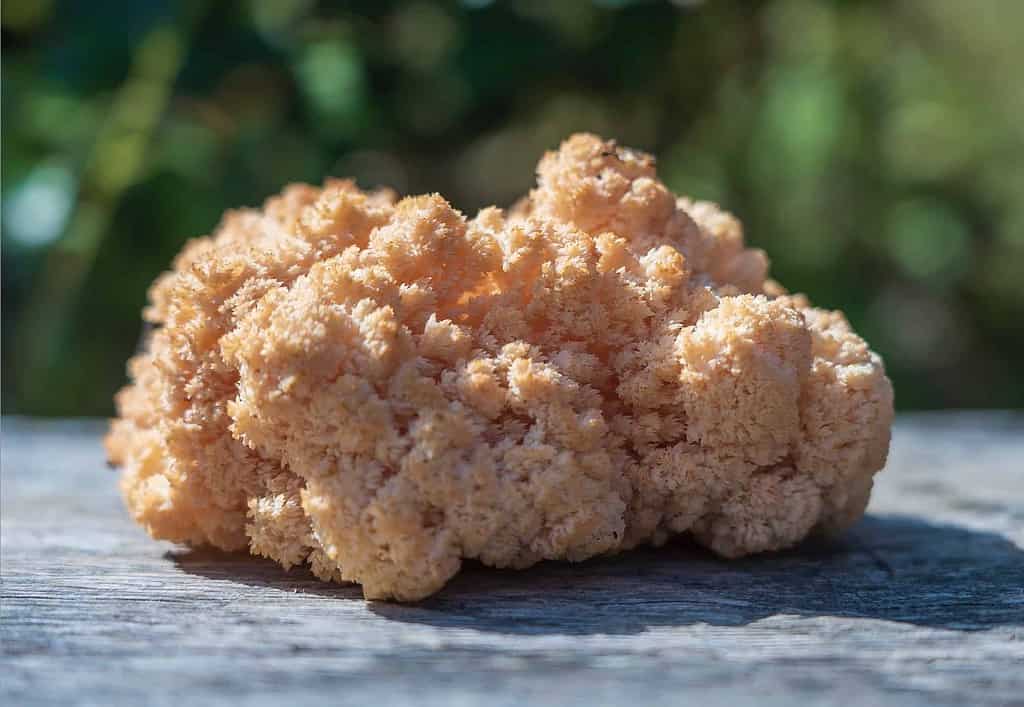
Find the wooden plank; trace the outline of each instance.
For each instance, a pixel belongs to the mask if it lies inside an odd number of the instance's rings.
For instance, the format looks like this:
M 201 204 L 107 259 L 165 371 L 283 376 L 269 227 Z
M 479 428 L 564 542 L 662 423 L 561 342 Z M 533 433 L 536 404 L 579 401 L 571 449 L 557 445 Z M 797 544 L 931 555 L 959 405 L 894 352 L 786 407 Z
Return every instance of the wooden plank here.
M 303 571 L 283 572 L 273 563 L 153 542 L 127 519 L 116 493 L 116 475 L 103 465 L 99 423 L 3 420 L 0 534 L 0 700 L 4 704 L 269 704 L 322 701 L 358 705 L 675 704 L 692 701 L 702 705 L 879 704 L 1024 704 L 1024 415 L 977 413 L 918 415 L 898 421 L 890 466 L 880 477 L 869 518 L 837 543 L 814 543 L 777 555 L 725 562 L 683 543 L 572 565 L 551 562 L 520 573 L 470 567 L 439 595 L 418 606 L 365 603 L 357 588 L 323 585 Z

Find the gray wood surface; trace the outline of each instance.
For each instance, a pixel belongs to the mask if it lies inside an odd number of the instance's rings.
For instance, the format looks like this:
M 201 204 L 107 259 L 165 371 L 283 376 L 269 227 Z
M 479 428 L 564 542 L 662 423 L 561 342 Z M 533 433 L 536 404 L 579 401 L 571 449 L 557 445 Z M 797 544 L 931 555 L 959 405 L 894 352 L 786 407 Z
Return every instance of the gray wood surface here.
M 727 563 L 683 543 L 574 565 L 550 563 L 519 572 L 470 567 L 439 595 L 416 607 L 364 602 L 357 587 L 323 585 L 303 571 L 284 572 L 270 562 L 153 542 L 128 520 L 116 492 L 116 474 L 103 465 L 100 422 L 3 420 L 0 486 L 0 703 L 7 705 L 271 704 L 490 705 L 770 705 L 813 704 L 1024 705 L 1024 417 L 997 413 L 947 413 L 900 418 L 889 467 L 880 477 L 868 518 L 838 542 L 812 543 L 785 553 Z

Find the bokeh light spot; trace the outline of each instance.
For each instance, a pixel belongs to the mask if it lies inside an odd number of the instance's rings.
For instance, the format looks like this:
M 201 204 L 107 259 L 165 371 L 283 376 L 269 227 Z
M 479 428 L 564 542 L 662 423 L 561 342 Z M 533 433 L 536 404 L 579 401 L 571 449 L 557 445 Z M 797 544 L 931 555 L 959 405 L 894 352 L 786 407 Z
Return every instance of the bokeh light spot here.
M 938 279 L 951 280 L 963 274 L 969 265 L 970 249 L 968 229 L 955 212 L 943 203 L 935 200 L 918 199 L 899 203 L 890 209 L 886 221 L 886 243 L 891 256 L 906 272 L 919 279 Z
M 404 7 L 394 16 L 392 24 L 392 34 L 393 48 L 407 65 L 417 71 L 427 71 L 441 63 L 455 46 L 458 38 L 458 29 L 451 17 L 435 5 L 417 2 Z
M 31 247 L 41 247 L 55 241 L 64 230 L 74 202 L 76 186 L 74 175 L 66 166 L 59 164 L 43 164 L 31 170 L 23 182 L 3 199 L 3 213 L 4 235 L 21 245 Z
M 323 118 L 349 122 L 357 118 L 365 102 L 365 78 L 362 58 L 356 47 L 342 39 L 328 39 L 310 44 L 302 54 L 298 69 L 301 84 L 314 108 Z M 352 126 L 338 125 L 341 130 Z

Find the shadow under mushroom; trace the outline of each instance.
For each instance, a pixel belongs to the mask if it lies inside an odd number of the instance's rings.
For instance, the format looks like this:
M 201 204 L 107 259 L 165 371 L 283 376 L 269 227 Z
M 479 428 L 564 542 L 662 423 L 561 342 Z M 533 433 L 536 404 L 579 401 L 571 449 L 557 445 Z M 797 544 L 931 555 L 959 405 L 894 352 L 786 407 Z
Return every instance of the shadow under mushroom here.
M 656 549 L 648 548 L 579 563 L 545 562 L 523 571 L 493 569 L 471 562 L 439 593 L 418 604 L 369 603 L 371 612 L 393 621 L 518 634 L 620 634 L 641 632 L 651 627 L 691 625 L 739 626 L 777 615 L 876 619 L 951 630 L 973 631 L 1008 625 L 1024 625 L 1024 551 L 1002 536 L 957 526 L 931 523 L 907 516 L 869 516 L 838 540 L 810 540 L 789 551 L 726 561 L 683 540 Z M 286 573 L 271 561 L 204 550 L 168 553 L 180 570 L 196 575 L 347 600 L 362 599 L 358 585 L 327 585 L 299 568 Z

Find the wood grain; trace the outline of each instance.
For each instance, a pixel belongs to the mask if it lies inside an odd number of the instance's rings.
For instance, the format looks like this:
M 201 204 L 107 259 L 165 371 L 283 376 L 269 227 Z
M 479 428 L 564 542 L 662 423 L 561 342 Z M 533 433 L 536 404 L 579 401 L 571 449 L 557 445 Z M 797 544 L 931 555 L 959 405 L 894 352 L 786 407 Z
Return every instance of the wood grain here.
M 670 705 L 905 704 L 909 705 L 1024 704 L 1024 416 L 993 413 L 906 416 L 898 421 L 891 463 L 879 479 L 868 518 L 838 542 L 812 542 L 790 552 L 727 563 L 684 543 L 576 564 L 549 563 L 519 573 L 470 566 L 443 593 L 416 607 L 364 602 L 357 587 L 324 585 L 302 571 L 284 572 L 270 562 L 153 542 L 127 519 L 116 492 L 116 474 L 105 467 L 98 441 L 103 425 L 92 421 L 43 422 L 3 420 L 0 535 L 0 700 L 1 704 L 192 705 L 332 703 L 398 705 Z

